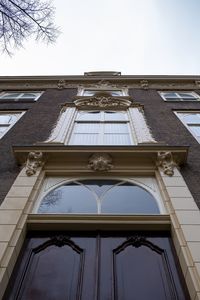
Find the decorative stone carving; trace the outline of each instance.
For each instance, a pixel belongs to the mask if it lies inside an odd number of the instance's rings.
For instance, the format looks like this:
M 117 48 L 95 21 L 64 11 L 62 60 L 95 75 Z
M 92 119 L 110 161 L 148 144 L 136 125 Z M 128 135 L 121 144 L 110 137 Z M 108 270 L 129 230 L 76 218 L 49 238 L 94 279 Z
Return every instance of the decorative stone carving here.
M 140 83 L 141 88 L 145 89 L 145 90 L 149 88 L 149 84 L 148 80 L 141 80 Z
M 88 97 L 83 99 L 79 99 L 74 102 L 76 106 L 81 108 L 85 106 L 86 107 L 92 107 L 109 108 L 107 107 L 114 108 L 120 108 L 124 109 L 129 107 L 131 105 L 131 101 L 130 101 L 126 99 L 120 99 L 115 97 L 99 96 L 95 96 L 93 97 Z
M 28 155 L 27 161 L 26 164 L 26 172 L 27 176 L 29 176 L 34 175 L 39 167 L 42 166 L 43 162 L 43 156 L 42 152 L 38 152 L 34 151 L 36 152 L 30 152 Z
M 196 84 L 199 89 L 200 87 L 200 80 L 196 80 L 195 82 L 195 86 Z
M 105 153 L 95 153 L 89 158 L 88 167 L 88 168 L 93 170 L 94 171 L 108 171 L 113 168 L 112 159 L 112 158 L 109 154 Z
M 45 143 L 49 143 L 56 144 L 64 143 L 69 134 L 69 128 L 70 124 L 72 124 L 73 117 L 76 109 L 75 107 L 69 107 L 63 106 L 62 111 L 61 109 L 60 115 L 56 123 L 53 128 L 49 137 L 46 141 L 45 139 Z
M 172 153 L 168 151 L 164 152 L 160 152 L 158 153 L 158 157 L 157 166 L 161 167 L 163 170 L 164 174 L 168 175 L 169 176 L 173 176 L 174 174 L 174 168 L 176 165 L 176 164 L 173 159 Z
M 62 89 L 66 87 L 66 81 L 64 80 L 59 80 L 57 85 L 58 89 Z
M 129 110 L 131 117 L 131 122 L 133 126 L 135 135 L 136 136 L 136 140 L 138 144 L 143 143 L 148 143 L 146 144 L 152 143 L 156 143 L 156 142 L 151 133 L 150 129 L 147 124 L 142 107 L 130 107 Z

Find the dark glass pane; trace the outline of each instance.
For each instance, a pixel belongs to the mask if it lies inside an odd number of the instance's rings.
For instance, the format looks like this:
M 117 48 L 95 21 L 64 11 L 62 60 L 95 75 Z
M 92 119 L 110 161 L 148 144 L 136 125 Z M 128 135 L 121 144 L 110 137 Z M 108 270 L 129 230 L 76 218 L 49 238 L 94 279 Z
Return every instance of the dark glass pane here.
M 39 208 L 38 212 L 41 213 L 97 213 L 97 206 L 95 198 L 93 194 L 86 187 L 73 183 L 59 187 L 52 191 L 44 197 Z
M 118 186 L 113 187 L 112 189 L 107 192 L 102 202 L 101 209 L 101 213 L 132 214 L 159 214 L 159 209 L 157 204 L 153 196 L 149 193 L 140 187 L 125 183 Z

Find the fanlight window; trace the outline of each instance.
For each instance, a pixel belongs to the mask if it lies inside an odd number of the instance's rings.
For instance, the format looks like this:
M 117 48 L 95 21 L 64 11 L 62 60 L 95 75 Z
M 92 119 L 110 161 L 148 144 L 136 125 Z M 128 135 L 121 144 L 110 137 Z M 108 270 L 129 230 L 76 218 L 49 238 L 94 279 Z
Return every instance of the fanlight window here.
M 65 213 L 100 214 L 159 214 L 160 212 L 156 200 L 149 192 L 137 185 L 128 182 L 113 180 L 83 180 L 67 183 L 58 187 L 51 191 L 43 198 L 37 213 Z

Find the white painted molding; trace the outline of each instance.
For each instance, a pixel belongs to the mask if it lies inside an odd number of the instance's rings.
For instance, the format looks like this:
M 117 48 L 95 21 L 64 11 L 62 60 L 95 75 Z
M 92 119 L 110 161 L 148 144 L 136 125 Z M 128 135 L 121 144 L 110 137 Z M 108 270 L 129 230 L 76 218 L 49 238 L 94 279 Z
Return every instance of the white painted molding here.
M 133 108 L 129 108 L 129 110 L 131 118 L 131 122 L 135 131 L 136 139 L 137 139 L 137 143 L 156 143 L 156 142 L 151 133 L 144 116 L 143 109 L 140 107 L 135 107 Z
M 69 108 L 63 107 L 63 109 L 62 109 L 58 120 L 55 126 L 52 131 L 50 137 L 44 142 L 49 143 L 64 143 L 71 124 L 75 113 L 76 109 L 75 107 L 67 107 Z

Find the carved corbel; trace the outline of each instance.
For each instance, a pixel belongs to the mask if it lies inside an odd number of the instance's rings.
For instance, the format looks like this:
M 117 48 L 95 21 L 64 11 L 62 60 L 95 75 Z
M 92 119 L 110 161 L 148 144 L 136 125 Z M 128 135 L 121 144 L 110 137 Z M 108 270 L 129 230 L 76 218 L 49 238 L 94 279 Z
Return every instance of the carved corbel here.
M 195 84 L 199 89 L 200 87 L 200 80 L 196 80 L 195 83 Z
M 57 84 L 58 89 L 62 89 L 66 87 L 66 81 L 64 80 L 59 80 Z
M 35 174 L 38 168 L 42 166 L 44 162 L 43 160 L 43 156 L 42 152 L 38 152 L 34 151 L 36 152 L 30 152 L 28 155 L 27 161 L 26 164 L 26 172 L 27 176 L 31 176 Z
M 94 153 L 89 159 L 88 164 L 88 168 L 94 171 L 108 171 L 113 168 L 112 159 L 112 158 L 109 154 L 103 153 Z
M 168 151 L 164 152 L 158 152 L 158 157 L 157 166 L 162 168 L 164 173 L 165 174 L 169 176 L 173 176 L 174 174 L 174 168 L 176 165 L 176 164 L 173 159 L 172 153 Z
M 149 84 L 148 80 L 141 80 L 140 83 L 141 88 L 145 89 L 146 90 L 149 88 Z

